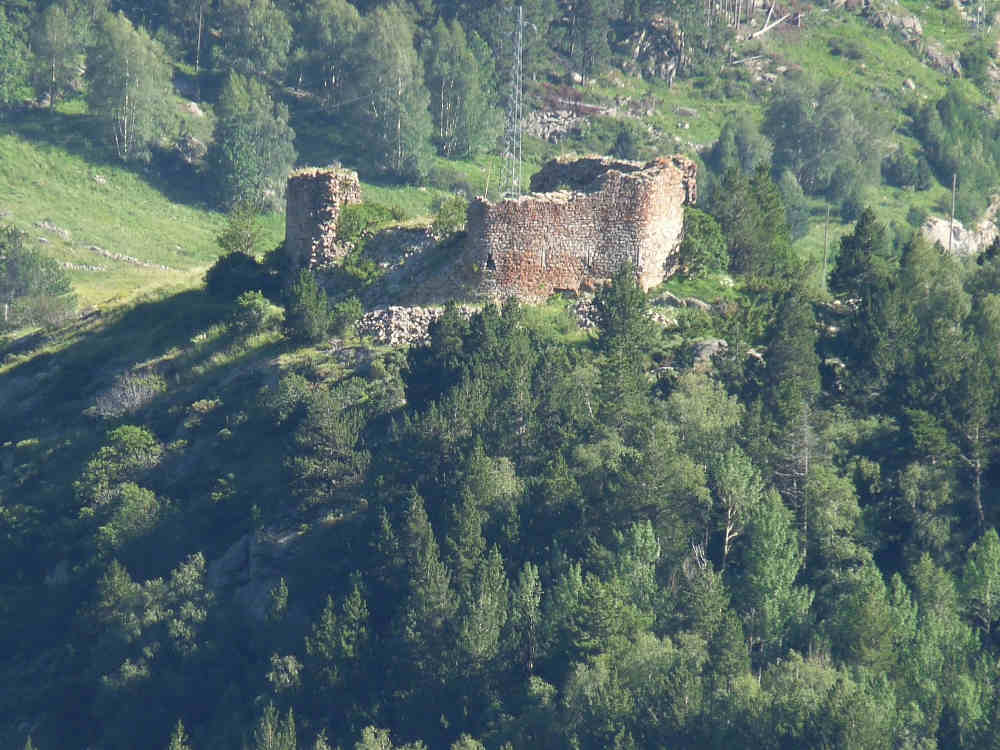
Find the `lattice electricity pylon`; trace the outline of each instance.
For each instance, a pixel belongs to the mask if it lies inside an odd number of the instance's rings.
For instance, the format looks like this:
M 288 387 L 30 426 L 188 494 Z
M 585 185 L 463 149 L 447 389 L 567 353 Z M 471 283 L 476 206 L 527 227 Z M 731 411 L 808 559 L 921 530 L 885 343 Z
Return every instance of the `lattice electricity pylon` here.
M 506 116 L 506 124 L 502 184 L 505 194 L 517 197 L 521 195 L 523 150 L 522 145 L 523 113 L 523 35 L 524 25 L 523 6 L 518 5 L 517 10 L 517 21 L 513 34 L 512 45 L 513 49 L 511 79 L 511 88 Z

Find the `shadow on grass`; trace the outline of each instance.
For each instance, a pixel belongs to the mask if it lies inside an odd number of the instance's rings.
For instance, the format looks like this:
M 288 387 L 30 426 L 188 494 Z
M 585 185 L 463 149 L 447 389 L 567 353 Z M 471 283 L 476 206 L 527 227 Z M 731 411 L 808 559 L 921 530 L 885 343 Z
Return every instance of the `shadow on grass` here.
M 32 143 L 48 145 L 78 157 L 96 166 L 113 167 L 130 171 L 173 202 L 206 209 L 215 207 L 205 194 L 206 177 L 200 170 L 184 162 L 178 153 L 172 150 L 154 148 L 150 163 L 121 161 L 107 144 L 106 134 L 98 118 L 90 115 L 65 113 L 57 110 L 35 109 L 12 113 L 2 122 L 6 129 Z
M 94 404 L 97 394 L 118 374 L 129 370 L 137 364 L 162 355 L 174 348 L 189 346 L 194 335 L 224 321 L 231 309 L 231 305 L 211 298 L 202 290 L 189 290 L 156 300 L 140 303 L 124 311 L 105 314 L 103 323 L 93 326 L 93 319 L 80 321 L 47 337 L 46 342 L 54 351 L 40 353 L 13 367 L 0 377 L 0 391 L 4 382 L 20 381 L 32 383 L 29 397 L 7 406 L 6 420 L 9 434 L 14 438 L 19 431 L 35 429 L 38 421 L 68 424 L 79 418 L 83 410 Z M 14 340 L 0 348 L 0 359 L 12 356 L 27 356 L 21 341 Z M 66 347 L 58 347 L 60 337 L 71 339 Z

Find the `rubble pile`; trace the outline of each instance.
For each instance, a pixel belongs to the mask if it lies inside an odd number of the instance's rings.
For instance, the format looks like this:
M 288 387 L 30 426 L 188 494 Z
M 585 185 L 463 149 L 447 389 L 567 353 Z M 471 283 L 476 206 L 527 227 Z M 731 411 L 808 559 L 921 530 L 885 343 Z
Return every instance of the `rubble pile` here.
M 429 342 L 428 330 L 431 324 L 443 314 L 444 309 L 440 307 L 419 307 L 389 306 L 369 311 L 357 322 L 356 328 L 358 335 L 371 337 L 378 344 L 396 346 L 425 344 Z M 460 313 L 467 318 L 473 314 L 472 308 L 461 306 Z

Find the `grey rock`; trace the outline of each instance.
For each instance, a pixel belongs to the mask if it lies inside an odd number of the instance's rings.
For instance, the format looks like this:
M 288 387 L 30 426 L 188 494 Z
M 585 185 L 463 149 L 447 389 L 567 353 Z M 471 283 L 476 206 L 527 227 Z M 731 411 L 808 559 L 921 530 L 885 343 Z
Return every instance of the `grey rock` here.
M 707 313 L 712 313 L 712 308 L 710 304 L 694 297 L 688 297 L 683 300 L 685 307 L 700 310 Z
M 728 342 L 723 339 L 714 338 L 699 342 L 694 345 L 694 354 L 693 369 L 697 371 L 705 371 L 712 368 L 712 360 L 715 355 L 728 351 Z

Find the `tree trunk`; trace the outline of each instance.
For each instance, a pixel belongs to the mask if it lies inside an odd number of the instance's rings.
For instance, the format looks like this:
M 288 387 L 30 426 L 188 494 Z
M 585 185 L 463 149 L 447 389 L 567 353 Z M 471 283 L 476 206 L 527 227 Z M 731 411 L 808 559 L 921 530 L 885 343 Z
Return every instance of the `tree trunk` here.
M 203 26 L 203 4 L 200 3 L 198 9 L 198 26 L 196 48 L 196 77 L 200 71 L 200 53 L 202 40 Z M 198 93 L 200 99 L 200 88 L 199 86 Z

